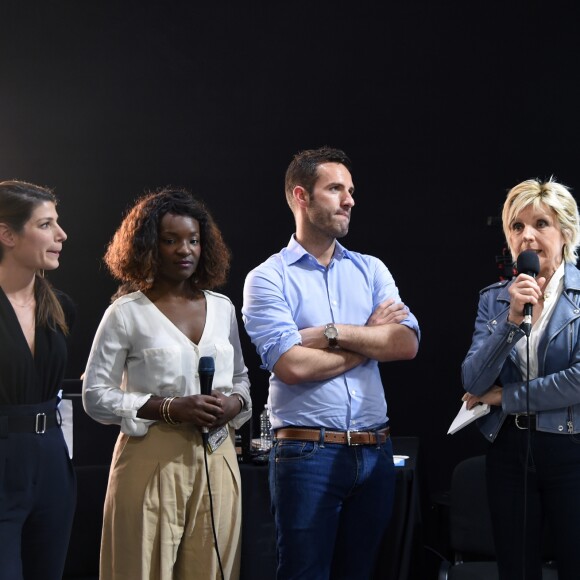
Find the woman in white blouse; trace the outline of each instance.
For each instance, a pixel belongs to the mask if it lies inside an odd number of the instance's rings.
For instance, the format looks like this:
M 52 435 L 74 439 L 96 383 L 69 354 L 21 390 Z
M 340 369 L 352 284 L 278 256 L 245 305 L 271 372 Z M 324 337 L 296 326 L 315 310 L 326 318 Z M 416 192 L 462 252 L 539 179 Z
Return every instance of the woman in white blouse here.
M 235 308 L 228 298 L 211 290 L 225 283 L 231 258 L 220 231 L 203 203 L 188 191 L 168 188 L 141 197 L 124 218 L 105 253 L 105 264 L 121 284 L 96 333 L 84 377 L 83 402 L 87 413 L 100 423 L 120 425 L 120 433 L 113 456 L 105 505 L 101 552 L 101 579 L 182 579 L 239 578 L 240 551 L 241 505 L 240 477 L 234 445 L 234 431 L 252 416 L 248 376 L 241 351 Z M 213 357 L 215 370 L 211 395 L 201 395 L 198 367 L 200 357 Z M 217 434 L 221 430 L 226 436 L 213 442 L 213 450 L 205 454 L 201 430 Z M 206 454 L 213 502 L 209 496 L 204 460 Z M 217 535 L 217 552 L 214 545 L 212 517 Z

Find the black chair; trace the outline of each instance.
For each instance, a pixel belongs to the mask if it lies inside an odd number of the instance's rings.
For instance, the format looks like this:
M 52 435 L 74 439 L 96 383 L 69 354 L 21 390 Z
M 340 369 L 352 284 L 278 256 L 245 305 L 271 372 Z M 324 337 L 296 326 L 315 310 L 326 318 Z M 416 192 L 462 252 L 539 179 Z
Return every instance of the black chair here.
M 438 580 L 498 580 L 498 574 L 492 533 L 491 518 L 487 501 L 487 494 L 485 474 L 485 456 L 481 455 L 463 460 L 456 466 L 452 475 L 449 515 L 449 538 L 452 561 L 444 561 L 440 566 Z M 557 580 L 558 577 L 554 562 L 546 561 L 543 570 L 543 580 Z M 474 501 L 474 498 L 482 498 L 482 501 Z

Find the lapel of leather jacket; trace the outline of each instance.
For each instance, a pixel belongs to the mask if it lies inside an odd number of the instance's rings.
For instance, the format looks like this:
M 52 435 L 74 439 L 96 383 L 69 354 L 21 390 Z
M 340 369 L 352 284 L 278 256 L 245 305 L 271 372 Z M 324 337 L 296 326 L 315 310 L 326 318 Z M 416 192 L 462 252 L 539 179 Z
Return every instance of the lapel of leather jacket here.
M 564 330 L 570 325 L 572 321 L 580 317 L 580 272 L 575 265 L 567 264 L 565 268 L 564 281 L 564 287 L 561 296 L 556 305 L 543 335 L 538 346 L 539 366 L 539 371 L 541 375 L 547 372 L 554 372 L 544 368 L 544 363 L 546 356 L 546 350 L 556 335 Z M 574 344 L 570 343 L 570 349 L 574 348 Z M 568 356 L 572 353 L 568 352 Z

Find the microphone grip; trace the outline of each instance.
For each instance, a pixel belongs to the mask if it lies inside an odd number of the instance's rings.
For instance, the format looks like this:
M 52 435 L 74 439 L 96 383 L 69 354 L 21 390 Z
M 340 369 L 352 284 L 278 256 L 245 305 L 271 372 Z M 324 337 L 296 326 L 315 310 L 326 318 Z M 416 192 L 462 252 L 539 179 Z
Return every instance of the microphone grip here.
M 202 395 L 210 395 L 212 386 L 213 378 L 213 373 L 200 373 L 200 390 Z M 202 438 L 204 445 L 207 445 L 208 441 L 209 433 L 209 428 L 205 426 L 201 428 Z
M 209 395 L 211 394 L 213 379 L 213 371 L 209 372 L 200 372 L 200 391 L 202 395 Z M 209 431 L 209 427 L 205 426 L 201 428 L 202 439 L 205 447 L 208 443 Z
M 526 303 L 524 306 L 524 319 L 521 325 L 521 327 L 527 337 L 529 337 L 531 332 L 532 325 L 532 321 L 533 305 L 530 303 Z
M 200 394 L 209 396 L 211 394 L 215 368 L 214 358 L 205 356 L 200 358 L 198 368 L 200 387 Z M 205 447 L 207 446 L 209 434 L 209 427 L 202 427 L 201 429 L 202 439 Z

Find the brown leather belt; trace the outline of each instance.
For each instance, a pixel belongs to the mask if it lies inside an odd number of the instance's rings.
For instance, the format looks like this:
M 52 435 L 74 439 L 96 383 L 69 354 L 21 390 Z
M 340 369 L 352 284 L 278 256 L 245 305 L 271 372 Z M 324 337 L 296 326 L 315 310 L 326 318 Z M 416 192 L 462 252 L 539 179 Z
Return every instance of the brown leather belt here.
M 376 431 L 338 431 L 324 430 L 324 435 L 323 442 L 328 443 L 345 444 L 350 446 L 359 445 L 371 445 L 382 444 L 390 437 L 390 428 L 386 427 Z M 279 429 L 275 431 L 275 438 L 280 439 L 310 441 L 321 441 L 321 429 L 313 428 L 307 428 L 289 427 Z

